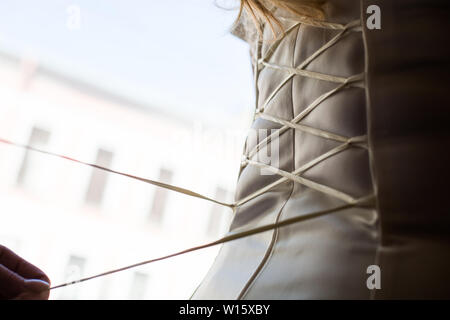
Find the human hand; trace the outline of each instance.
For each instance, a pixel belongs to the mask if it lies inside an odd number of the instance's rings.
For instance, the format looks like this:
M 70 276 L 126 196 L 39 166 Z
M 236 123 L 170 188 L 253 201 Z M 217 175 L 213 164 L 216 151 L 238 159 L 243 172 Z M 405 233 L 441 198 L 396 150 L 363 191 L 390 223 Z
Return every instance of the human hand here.
M 0 245 L 0 299 L 23 299 L 44 300 L 48 299 L 49 295 L 50 281 L 44 272 L 17 255 L 6 247 Z

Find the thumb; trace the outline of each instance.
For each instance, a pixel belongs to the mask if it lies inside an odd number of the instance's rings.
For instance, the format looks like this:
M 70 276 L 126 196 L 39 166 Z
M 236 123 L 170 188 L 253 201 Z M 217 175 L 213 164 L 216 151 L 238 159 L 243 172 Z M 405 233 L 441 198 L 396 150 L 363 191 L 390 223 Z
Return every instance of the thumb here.
M 29 279 L 24 281 L 24 291 L 13 299 L 18 300 L 48 300 L 50 292 L 49 291 L 49 284 L 44 281 L 36 279 Z
M 24 281 L 25 287 L 26 290 L 37 293 L 41 293 L 47 291 L 48 291 L 50 286 L 48 282 L 42 280 L 36 279 L 28 279 Z

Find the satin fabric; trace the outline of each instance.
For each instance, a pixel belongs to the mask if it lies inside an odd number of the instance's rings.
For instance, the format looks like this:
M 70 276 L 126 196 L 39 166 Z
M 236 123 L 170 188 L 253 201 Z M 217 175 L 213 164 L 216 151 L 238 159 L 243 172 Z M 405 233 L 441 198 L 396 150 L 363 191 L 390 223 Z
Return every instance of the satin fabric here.
M 349 32 L 306 66 L 307 70 L 346 78 L 356 74 L 363 73 L 364 87 L 348 86 L 323 101 L 298 123 L 348 137 L 367 135 L 367 148 L 351 147 L 320 162 L 301 175 L 307 179 L 336 189 L 357 198 L 373 194 L 376 200 L 370 205 L 359 206 L 224 244 L 208 273 L 193 295 L 192 299 L 345 299 L 450 298 L 450 241 L 450 217 L 446 199 L 449 189 L 449 127 L 448 68 L 449 56 L 445 28 L 449 23 L 448 2 L 416 0 L 379 1 L 331 0 L 325 7 L 326 21 L 344 24 L 361 19 L 361 31 Z M 238 207 L 229 232 L 235 232 L 342 205 L 342 200 L 296 182 L 288 181 Z M 263 112 L 274 117 L 290 121 L 321 95 L 333 89 L 337 84 L 297 74 L 285 83 L 267 105 Z M 301 24 L 285 36 L 268 62 L 284 66 L 296 67 L 341 31 Z M 289 128 L 278 140 L 280 152 L 279 169 L 291 172 L 317 157 L 338 146 L 339 142 Z M 279 179 L 280 175 L 262 175 L 259 167 L 246 164 L 240 172 L 235 197 L 236 201 Z M 282 69 L 262 68 L 257 77 L 257 109 L 261 107 L 287 75 Z M 233 30 L 236 35 L 249 42 L 252 58 L 258 49 L 263 56 L 270 46 L 272 35 L 268 27 L 264 28 L 264 40 L 259 49 L 256 28 L 244 18 Z M 369 30 L 366 26 L 366 8 L 374 3 L 381 8 L 381 30 Z M 372 265 L 380 266 L 381 289 L 369 289 L 367 268 Z M 276 129 L 282 127 L 279 123 L 255 117 L 252 129 Z M 282 18 L 286 28 L 292 25 L 294 17 L 289 13 L 277 9 L 276 15 Z M 244 156 L 259 142 L 249 136 L 244 149 Z M 266 152 L 270 144 L 257 153 Z

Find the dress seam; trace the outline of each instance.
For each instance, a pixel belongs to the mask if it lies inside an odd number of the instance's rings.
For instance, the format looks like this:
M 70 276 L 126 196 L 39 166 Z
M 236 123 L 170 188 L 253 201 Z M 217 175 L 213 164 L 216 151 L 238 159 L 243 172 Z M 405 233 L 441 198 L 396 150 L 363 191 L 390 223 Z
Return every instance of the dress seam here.
M 366 126 L 368 149 L 369 163 L 371 175 L 373 191 L 375 195 L 375 208 L 377 223 L 377 243 L 374 256 L 374 265 L 379 266 L 380 254 L 380 247 L 382 243 L 382 227 L 379 206 L 375 164 L 373 156 L 373 147 L 371 137 L 371 119 L 370 114 L 371 108 L 369 78 L 369 54 L 367 36 L 367 30 L 364 25 L 364 7 L 365 2 L 364 0 L 360 0 L 360 10 L 362 29 L 362 38 L 364 49 L 364 68 L 365 92 Z M 369 300 L 376 300 L 376 289 L 369 290 Z
M 240 300 L 246 296 L 249 291 L 251 287 L 267 265 L 270 259 L 273 255 L 278 238 L 279 230 L 278 228 L 275 228 L 273 234 L 271 241 L 262 260 L 254 272 L 241 291 L 237 299 Z M 285 207 L 292 195 L 295 188 L 295 183 L 291 182 L 292 186 L 291 190 L 286 200 L 280 210 L 277 216 L 275 221 L 278 222 L 281 217 Z M 296 64 L 295 63 L 295 56 L 297 45 L 297 41 L 300 30 L 302 24 L 299 24 L 297 31 L 295 40 L 293 48 L 292 59 L 292 65 Z M 295 130 L 292 133 L 292 165 L 295 171 Z M 291 81 L 291 99 L 292 117 L 294 117 L 293 85 L 294 81 L 294 77 Z

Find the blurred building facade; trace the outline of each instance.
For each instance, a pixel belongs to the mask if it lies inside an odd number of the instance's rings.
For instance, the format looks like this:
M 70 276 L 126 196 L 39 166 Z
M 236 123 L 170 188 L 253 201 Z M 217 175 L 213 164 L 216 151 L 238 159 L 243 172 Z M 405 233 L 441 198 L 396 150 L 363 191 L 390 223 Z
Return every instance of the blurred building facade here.
M 54 285 L 153 258 L 218 238 L 226 232 L 232 215 L 231 210 L 200 200 L 181 195 L 134 180 L 60 159 L 7 145 L 0 145 L 0 193 L 1 213 L 0 242 L 40 267 L 49 275 Z M 92 82 L 75 78 L 25 58 L 2 52 L 0 56 L 0 137 L 135 175 L 185 187 L 221 200 L 231 202 L 239 166 L 239 157 L 245 131 L 208 128 L 198 122 L 167 113 L 159 106 L 152 107 L 104 89 Z M 52 292 L 51 299 L 179 299 L 188 298 L 209 268 L 219 248 L 210 249 L 101 278 Z

